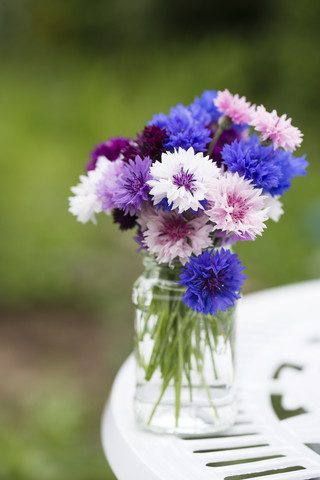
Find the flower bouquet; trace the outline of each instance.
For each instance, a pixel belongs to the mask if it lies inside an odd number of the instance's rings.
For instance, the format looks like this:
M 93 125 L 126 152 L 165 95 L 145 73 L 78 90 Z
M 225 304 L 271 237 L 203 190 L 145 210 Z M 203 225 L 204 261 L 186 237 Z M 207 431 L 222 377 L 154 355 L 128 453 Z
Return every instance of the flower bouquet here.
M 121 230 L 134 229 L 138 250 L 142 252 L 145 270 L 134 285 L 133 300 L 136 307 L 135 328 L 136 387 L 134 405 L 137 421 L 145 428 L 158 432 L 193 434 L 215 432 L 226 428 L 234 422 L 236 410 L 234 391 L 234 332 L 235 308 L 245 276 L 243 266 L 231 248 L 237 241 L 254 240 L 262 233 L 269 218 L 277 222 L 283 211 L 279 198 L 290 188 L 292 179 L 298 175 L 306 175 L 306 156 L 296 157 L 292 152 L 301 144 L 302 134 L 284 114 L 280 118 L 275 110 L 270 113 L 262 106 L 251 105 L 245 98 L 226 91 L 206 91 L 189 106 L 177 105 L 166 115 L 162 113 L 155 116 L 135 139 L 116 137 L 95 147 L 87 167 L 87 174 L 80 176 L 80 183 L 71 189 L 74 194 L 70 199 L 70 211 L 81 222 L 96 221 L 95 215 L 101 212 L 111 214 Z

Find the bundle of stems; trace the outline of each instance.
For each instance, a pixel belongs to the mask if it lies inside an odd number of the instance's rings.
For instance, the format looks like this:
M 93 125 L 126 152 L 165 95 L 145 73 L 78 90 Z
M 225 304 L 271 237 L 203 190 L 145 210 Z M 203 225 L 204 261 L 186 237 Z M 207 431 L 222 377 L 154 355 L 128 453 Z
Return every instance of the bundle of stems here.
M 144 313 L 141 330 L 136 332 L 136 352 L 138 365 L 144 369 L 145 381 L 150 381 L 156 371 L 160 371 L 162 382 L 160 394 L 149 417 L 148 423 L 149 425 L 169 385 L 173 385 L 175 393 L 175 419 L 176 427 L 178 426 L 181 403 L 181 391 L 184 378 L 188 385 L 190 403 L 193 399 L 192 369 L 196 370 L 200 381 L 200 386 L 205 391 L 216 418 L 218 418 L 218 412 L 211 395 L 210 389 L 205 372 L 208 351 L 210 355 L 210 361 L 214 379 L 218 381 L 218 373 L 215 360 L 215 354 L 219 336 L 223 336 L 223 343 L 227 341 L 231 332 L 233 321 L 233 307 L 224 312 L 218 311 L 217 315 L 207 315 L 196 313 L 185 305 L 181 300 L 183 293 L 183 289 L 177 285 L 174 289 L 171 282 L 165 281 L 153 286 L 151 303 Z M 149 335 L 153 344 L 150 356 L 146 359 L 139 345 L 144 341 L 146 333 Z

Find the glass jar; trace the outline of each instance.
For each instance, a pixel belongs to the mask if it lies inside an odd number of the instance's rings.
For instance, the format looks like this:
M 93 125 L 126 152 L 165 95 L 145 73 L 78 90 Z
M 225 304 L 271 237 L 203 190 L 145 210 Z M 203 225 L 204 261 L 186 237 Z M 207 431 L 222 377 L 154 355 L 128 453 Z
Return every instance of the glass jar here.
M 159 433 L 193 435 L 215 433 L 228 428 L 234 423 L 236 411 L 234 392 L 234 355 L 235 307 L 229 308 L 226 312 L 218 311 L 217 315 L 206 315 L 194 312 L 181 301 L 186 289 L 178 284 L 181 269 L 181 265 L 158 265 L 152 257 L 145 255 L 144 260 L 145 271 L 136 281 L 133 288 L 133 301 L 136 307 L 135 322 L 136 387 L 134 401 L 135 416 L 139 425 L 145 429 Z

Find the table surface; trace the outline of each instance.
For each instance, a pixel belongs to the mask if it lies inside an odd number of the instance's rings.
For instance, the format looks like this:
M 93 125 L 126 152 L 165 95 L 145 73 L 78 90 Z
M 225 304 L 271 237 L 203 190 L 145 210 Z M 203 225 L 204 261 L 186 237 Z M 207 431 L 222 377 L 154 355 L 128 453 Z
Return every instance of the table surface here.
M 236 423 L 233 427 L 219 435 L 204 438 L 186 439 L 172 436 L 156 435 L 142 431 L 135 424 L 132 403 L 135 385 L 134 362 L 132 356 L 125 362 L 115 379 L 109 400 L 106 405 L 102 421 L 102 441 L 104 450 L 112 469 L 119 480 L 135 479 L 144 480 L 238 480 L 265 478 L 269 480 L 320 480 L 320 281 L 316 280 L 263 291 L 248 295 L 240 302 L 237 321 L 237 386 L 239 410 Z

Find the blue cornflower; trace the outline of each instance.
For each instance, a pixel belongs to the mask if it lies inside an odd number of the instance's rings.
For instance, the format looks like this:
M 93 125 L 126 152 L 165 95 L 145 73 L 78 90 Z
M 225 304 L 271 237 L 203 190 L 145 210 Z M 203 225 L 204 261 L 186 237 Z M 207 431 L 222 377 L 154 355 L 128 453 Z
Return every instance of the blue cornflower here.
M 222 248 L 221 251 L 207 250 L 197 257 L 190 257 L 190 261 L 186 264 L 180 276 L 180 280 L 179 284 L 188 288 L 182 300 L 191 309 L 205 314 L 216 315 L 219 310 L 224 311 L 228 308 L 234 305 L 236 300 L 240 298 L 239 293 L 243 282 L 247 277 L 242 272 L 245 268 L 238 259 L 238 255 Z
M 200 98 L 196 97 L 192 105 L 196 105 L 199 106 L 204 110 L 210 115 L 210 123 L 214 123 L 218 121 L 219 117 L 222 116 L 222 113 L 218 111 L 218 110 L 213 101 L 216 97 L 217 95 L 217 91 L 215 90 L 205 90 L 202 94 Z M 191 107 L 192 103 L 190 106 Z
M 167 198 L 165 197 L 157 204 L 154 206 L 159 210 L 168 211 L 172 210 L 173 205 L 173 201 L 170 205 L 168 202 Z M 203 211 L 200 208 L 196 211 L 190 208 L 190 209 L 186 211 L 189 212 L 192 214 L 197 215 Z M 200 200 L 199 202 L 203 207 L 203 209 L 205 209 L 208 202 L 205 198 L 204 200 Z M 178 215 L 182 215 L 184 213 L 178 213 Z
M 253 184 L 267 192 L 278 186 L 282 175 L 281 167 L 278 163 L 273 161 L 274 153 L 272 146 L 266 147 L 262 147 L 259 142 L 257 135 L 248 142 L 235 140 L 231 145 L 225 145 L 222 151 L 223 162 L 232 173 L 238 172 L 239 175 L 244 177 L 248 180 L 252 180 Z
M 187 151 L 192 146 L 196 152 L 205 152 L 213 134 L 207 126 L 210 122 L 210 117 L 205 110 L 197 106 L 186 107 L 179 103 L 177 106 L 170 109 L 169 115 L 165 115 L 162 113 L 155 115 L 150 123 L 152 125 L 156 125 L 162 129 L 165 128 L 168 137 L 164 143 L 164 147 L 171 152 L 180 147 Z
M 200 105 L 195 103 L 193 103 L 186 107 L 185 107 L 190 113 L 192 117 L 193 120 L 199 123 L 199 125 L 208 126 L 211 122 L 211 117 L 209 113 Z
M 173 203 L 172 202 L 169 206 L 168 200 L 165 196 L 157 205 L 154 206 L 160 210 L 168 211 L 172 210 Z
M 122 174 L 117 181 L 118 189 L 113 198 L 117 208 L 123 209 L 126 215 L 128 214 L 133 215 L 141 209 L 142 202 L 147 200 L 150 188 L 146 182 L 151 179 L 150 170 L 152 161 L 148 156 L 143 159 L 137 155 L 134 160 L 131 159 L 124 165 Z
M 233 173 L 237 172 L 248 180 L 252 180 L 253 184 L 267 193 L 273 195 L 281 195 L 290 188 L 292 179 L 297 175 L 306 175 L 305 169 L 309 163 L 305 160 L 305 155 L 301 157 L 294 157 L 291 152 L 286 152 L 281 149 L 274 150 L 273 146 L 261 146 L 258 137 L 253 134 L 247 142 L 243 140 L 238 141 L 236 140 L 230 145 L 225 145 L 222 151 L 223 162 L 228 168 Z
M 284 191 L 289 190 L 291 186 L 291 182 L 295 176 L 303 176 L 307 175 L 306 169 L 309 164 L 306 159 L 306 154 L 300 157 L 296 157 L 289 151 L 285 151 L 279 148 L 275 152 L 276 160 L 279 164 L 281 166 L 282 176 L 278 186 L 270 190 L 270 195 L 283 195 Z

